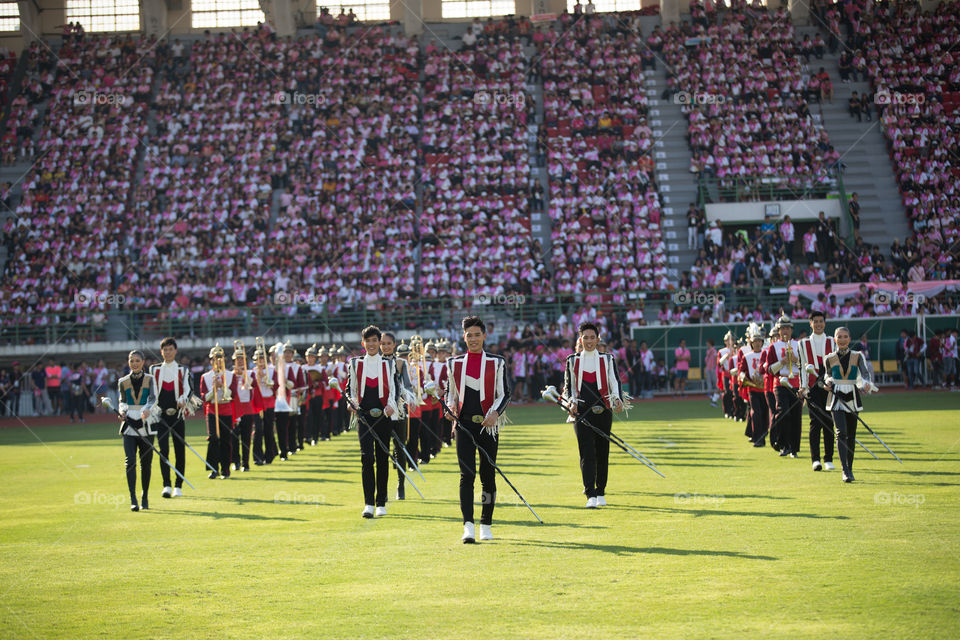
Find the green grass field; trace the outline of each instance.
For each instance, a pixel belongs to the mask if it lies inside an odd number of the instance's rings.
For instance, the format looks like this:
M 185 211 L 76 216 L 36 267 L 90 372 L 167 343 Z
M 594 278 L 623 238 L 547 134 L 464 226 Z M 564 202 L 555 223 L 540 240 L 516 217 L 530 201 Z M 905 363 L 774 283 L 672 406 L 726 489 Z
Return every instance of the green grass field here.
M 358 448 L 354 432 L 306 450 L 288 461 L 222 480 L 206 480 L 200 462 L 188 452 L 188 477 L 198 488 L 179 499 L 162 500 L 159 467 L 154 466 L 150 511 L 130 513 L 122 466 L 122 448 L 115 424 L 0 429 L 0 637 L 249 638 L 726 638 L 882 637 L 955 638 L 960 624 L 960 394 L 883 394 L 868 398 L 865 418 L 904 460 L 901 466 L 861 428 L 860 439 L 882 459 L 857 451 L 855 484 L 843 485 L 839 472 L 813 473 L 808 459 L 791 460 L 747 445 L 741 424 L 723 420 L 704 401 L 640 403 L 614 430 L 654 461 L 667 476 L 664 480 L 618 450 L 612 451 L 607 508 L 585 511 L 574 435 L 556 407 L 515 408 L 502 438 L 499 464 L 546 522 L 540 525 L 500 479 L 493 542 L 461 545 L 455 454 L 449 449 L 424 468 L 423 501 L 410 490 L 405 502 L 390 501 L 386 518 L 363 521 Z M 190 444 L 202 450 L 201 423 L 189 424 Z

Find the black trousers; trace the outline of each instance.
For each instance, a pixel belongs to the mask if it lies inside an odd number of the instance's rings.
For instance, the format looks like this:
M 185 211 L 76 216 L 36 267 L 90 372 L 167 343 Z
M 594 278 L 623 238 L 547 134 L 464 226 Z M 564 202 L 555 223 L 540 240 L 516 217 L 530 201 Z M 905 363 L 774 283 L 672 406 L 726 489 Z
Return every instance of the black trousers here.
M 255 439 L 254 448 L 255 452 L 262 452 L 264 462 L 269 465 L 277 456 L 279 451 L 275 435 L 276 414 L 273 408 L 267 408 L 263 410 L 262 427 L 262 432 L 263 448 L 258 447 Z
M 321 426 L 325 417 L 323 410 L 323 399 L 320 395 L 310 399 L 308 407 L 308 425 L 309 427 L 307 437 L 312 441 L 320 440 L 323 436 L 320 434 L 323 430 Z
M 153 452 L 151 446 L 153 442 L 153 434 L 145 437 L 123 435 L 123 441 L 125 460 L 126 479 L 132 504 L 136 501 L 136 471 L 138 457 L 140 461 L 142 495 L 147 496 L 151 475 Z
M 429 462 L 431 454 L 436 454 L 441 449 L 442 437 L 440 434 L 440 409 L 436 409 L 428 411 L 423 411 L 421 415 L 421 424 L 419 442 L 420 459 L 424 462 Z
M 748 402 L 743 399 L 739 392 L 738 386 L 733 393 L 733 397 L 735 413 L 735 418 L 746 421 L 748 406 Z
M 773 424 L 776 414 L 776 394 L 772 391 L 765 391 L 764 394 L 767 406 L 767 418 L 770 444 L 775 449 L 777 449 L 778 443 L 775 437 Z M 779 433 L 779 429 L 777 429 L 777 436 Z
M 176 433 L 172 436 L 175 456 L 175 466 L 180 475 L 185 475 L 185 424 L 182 418 L 178 416 L 170 416 L 162 415 L 157 427 L 157 443 L 159 452 L 169 460 L 171 429 Z M 164 487 L 171 486 L 171 472 L 169 466 L 161 463 L 160 469 Z M 183 482 L 178 474 L 174 486 L 181 489 Z
M 251 440 L 254 430 L 254 414 L 246 414 L 241 417 L 239 424 L 235 428 L 234 433 L 238 435 L 238 438 L 234 438 L 234 454 L 240 453 L 235 459 L 244 468 L 249 468 L 250 463 Z
M 233 416 L 220 414 L 219 419 L 219 434 L 218 438 L 216 416 L 212 413 L 207 415 L 208 446 L 206 458 L 211 467 L 218 470 L 220 474 L 226 477 L 230 476 L 231 450 L 231 442 L 233 438 L 230 432 Z
M 305 437 L 306 419 L 306 412 L 308 407 L 305 407 L 301 402 L 300 409 L 300 413 L 295 415 L 294 419 L 294 444 L 296 444 L 299 449 L 303 449 Z
M 275 414 L 279 456 L 285 459 L 290 451 L 294 451 L 294 437 L 290 422 L 296 417 L 288 412 L 280 412 Z
M 769 413 L 765 394 L 761 391 L 750 391 L 749 394 L 751 411 L 749 424 L 751 429 L 751 438 L 753 442 L 759 442 L 766 434 L 769 428 Z
M 725 375 L 722 379 L 723 388 L 722 401 L 722 407 L 724 415 L 732 417 L 735 416 L 734 395 L 733 397 L 732 384 L 731 382 Z
M 421 426 L 421 419 L 418 417 L 412 417 L 407 420 L 397 423 L 396 432 L 401 441 L 402 441 L 411 457 L 415 460 L 418 458 L 419 451 L 418 449 Z M 402 469 L 406 470 L 413 467 L 412 466 L 397 446 L 395 449 L 395 457 Z M 405 480 L 403 475 L 398 473 L 398 489 L 403 489 Z
M 335 406 L 331 406 L 323 409 L 323 417 L 320 424 L 321 432 L 321 437 L 329 439 L 333 435 L 337 435 L 341 432 L 339 430 L 334 433 L 334 429 L 335 415 L 337 410 Z
M 362 483 L 365 505 L 385 506 L 387 499 L 387 492 L 390 462 L 390 455 L 389 451 L 391 435 L 394 425 L 393 421 L 384 416 L 374 419 L 368 416 L 362 416 L 358 421 L 358 435 L 361 449 Z M 379 443 L 374 434 L 380 439 Z
M 610 444 L 609 440 L 595 431 L 590 425 L 609 435 L 612 428 L 612 412 L 605 408 L 602 413 L 596 414 L 588 409 L 578 416 L 575 427 L 580 457 L 580 466 L 584 488 L 584 493 L 588 498 L 605 495 L 605 489 L 607 482 Z
M 809 432 L 809 441 L 811 456 L 811 461 L 820 461 L 820 446 L 821 432 L 824 443 L 824 462 L 832 462 L 834 450 L 834 437 L 832 419 L 825 409 L 827 397 L 827 391 L 820 386 L 809 389 L 808 411 L 810 423 Z
M 777 403 L 776 419 L 778 423 L 779 434 L 777 439 L 781 449 L 785 448 L 794 453 L 799 451 L 802 433 L 802 407 L 795 390 L 778 385 L 775 391 Z
M 459 490 L 460 504 L 463 522 L 474 522 L 474 488 L 477 471 L 476 460 L 479 453 L 480 459 L 479 472 L 482 492 L 481 497 L 481 515 L 480 524 L 491 525 L 496 498 L 496 472 L 488 457 L 478 450 L 478 446 L 485 451 L 495 464 L 498 447 L 498 437 L 491 435 L 479 425 L 472 423 L 468 415 L 461 415 L 460 422 L 456 428 L 456 448 L 461 472 Z M 460 431 L 466 428 L 473 437 Z
M 833 420 L 836 430 L 837 444 L 843 473 L 847 475 L 852 475 L 852 467 L 856 442 L 856 434 L 858 423 L 857 414 L 834 410 L 833 413 Z

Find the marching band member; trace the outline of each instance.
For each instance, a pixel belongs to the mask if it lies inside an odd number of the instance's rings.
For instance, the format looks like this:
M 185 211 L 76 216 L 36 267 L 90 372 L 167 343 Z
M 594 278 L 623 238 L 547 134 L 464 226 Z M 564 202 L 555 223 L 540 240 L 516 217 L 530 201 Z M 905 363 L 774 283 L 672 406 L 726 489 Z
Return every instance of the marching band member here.
M 400 427 L 405 430 L 404 444 L 411 456 L 416 460 L 419 453 L 418 445 L 420 436 L 423 398 L 427 396 L 424 388 L 425 378 L 420 371 L 414 372 L 410 366 L 411 348 L 402 342 L 397 351 L 399 357 L 398 362 L 403 361 L 403 372 L 400 377 L 402 381 L 405 374 L 410 390 L 405 403 L 406 424 Z M 404 478 L 402 474 L 398 474 L 398 483 L 397 500 L 405 499 Z M 401 461 L 405 469 L 409 468 L 408 463 Z
M 421 463 L 426 464 L 439 453 L 443 439 L 441 432 L 441 411 L 439 401 L 428 396 L 424 398 L 424 404 L 421 414 L 421 430 L 419 447 Z M 428 380 L 436 381 L 436 376 L 439 369 L 437 361 L 437 347 L 433 341 L 429 341 L 424 345 L 425 359 L 425 365 L 424 369 Z
M 594 430 L 591 426 L 609 435 L 612 428 L 612 412 L 619 412 L 623 410 L 622 395 L 616 363 L 613 355 L 597 352 L 599 327 L 591 322 L 583 322 L 578 329 L 583 349 L 580 353 L 571 354 L 566 360 L 564 388 L 567 392 L 567 403 L 571 408 L 570 415 L 575 418 L 575 427 L 580 457 L 580 466 L 585 494 L 587 498 L 586 509 L 606 506 L 605 491 L 608 475 L 609 441 Z
M 836 346 L 832 338 L 824 333 L 825 325 L 825 315 L 823 311 L 813 310 L 809 318 L 812 334 L 800 341 L 801 359 L 801 379 L 804 395 L 809 398 L 808 411 L 810 424 L 809 441 L 813 471 L 831 470 L 835 468 L 832 462 L 834 449 L 834 440 L 833 425 L 829 415 L 824 415 L 822 410 L 826 407 L 827 391 L 818 383 L 825 375 L 825 356 L 836 351 Z M 820 445 L 821 431 L 824 442 L 824 456 L 822 466 L 820 458 Z M 808 373 L 806 365 L 812 365 L 817 373 Z
M 748 399 L 750 406 L 750 419 L 748 423 L 751 437 L 754 447 L 765 447 L 765 438 L 769 425 L 768 420 L 769 416 L 760 366 L 764 343 L 762 328 L 755 323 L 751 323 L 747 330 L 750 351 L 743 354 L 738 363 L 738 375 L 741 386 L 749 394 Z
M 718 368 L 717 375 L 719 383 L 723 393 L 721 402 L 725 419 L 726 418 L 734 419 L 735 413 L 733 394 L 733 387 L 730 375 L 730 369 L 727 362 L 733 354 L 734 348 L 734 336 L 730 330 L 724 336 L 724 347 L 719 350 L 718 355 Z
M 299 372 L 299 376 L 302 382 L 302 386 L 294 389 L 293 395 L 296 399 L 296 412 L 292 418 L 292 425 L 294 441 L 296 445 L 296 451 L 303 451 L 306 438 L 306 428 L 307 414 L 309 407 L 309 382 L 307 379 L 307 375 L 303 370 L 303 361 L 299 353 L 294 349 L 293 356 L 293 363 Z
M 394 374 L 395 402 L 398 409 L 398 419 L 393 421 L 394 433 L 394 459 L 405 470 L 410 467 L 406 457 L 400 449 L 400 442 L 406 447 L 406 443 L 409 438 L 408 427 L 408 411 L 416 404 L 407 360 L 403 356 L 409 353 L 409 348 L 402 344 L 397 348 L 394 334 L 387 332 L 383 332 L 380 347 L 382 357 L 392 363 Z M 397 473 L 398 479 L 397 500 L 405 500 L 405 490 L 403 474 Z
M 243 472 L 249 471 L 251 440 L 254 430 L 254 416 L 258 414 L 263 403 L 259 395 L 259 389 L 253 377 L 244 369 L 245 355 L 235 351 L 233 355 L 234 363 L 234 376 L 237 381 L 237 389 L 236 396 L 233 433 L 235 437 L 231 438 L 232 454 L 235 470 Z
M 445 397 L 448 380 L 447 361 L 452 355 L 452 346 L 448 340 L 442 339 L 437 346 L 438 360 L 436 363 L 435 374 L 431 377 L 437 386 L 437 391 L 440 397 Z M 440 434 L 444 447 L 448 447 L 452 445 L 451 432 L 444 428 L 439 428 Z M 438 407 L 438 421 L 442 423 L 440 416 L 441 411 Z M 438 440 L 437 445 L 438 453 L 440 445 Z
M 328 386 L 328 381 L 326 372 L 318 362 L 319 350 L 315 343 L 305 351 L 306 363 L 302 368 L 308 388 L 306 395 L 307 401 L 307 408 L 308 430 L 307 437 L 311 445 L 315 445 L 322 437 L 321 432 L 323 431 L 322 422 L 326 416 L 323 409 L 325 392 Z
M 341 398 L 341 393 L 333 382 L 336 378 L 336 370 L 335 363 L 330 361 L 329 355 L 334 356 L 332 345 L 328 351 L 321 346 L 318 350 L 319 365 L 326 378 L 327 382 L 322 391 L 322 408 L 323 416 L 320 422 L 321 428 L 320 440 L 330 441 L 332 435 L 338 435 L 340 431 L 333 431 L 337 406 Z
M 154 432 L 150 430 L 145 421 L 156 401 L 156 392 L 154 378 L 143 371 L 144 357 L 142 351 L 134 350 L 129 353 L 128 362 L 131 372 L 118 380 L 118 412 L 123 420 L 119 431 L 123 437 L 126 477 L 130 496 L 132 512 L 149 508 L 148 495 L 153 455 L 152 445 Z M 136 469 L 138 457 L 140 461 L 142 494 L 139 505 L 136 496 Z
M 481 454 L 479 471 L 482 489 L 482 502 L 479 540 L 492 540 L 491 524 L 496 498 L 496 471 L 489 461 L 496 462 L 499 428 L 506 420 L 504 413 L 511 395 L 505 377 L 505 362 L 502 356 L 486 353 L 483 348 L 486 337 L 486 325 L 478 316 L 468 316 L 462 320 L 463 335 L 468 352 L 451 358 L 446 362 L 449 379 L 445 406 L 457 412 L 457 416 L 447 416 L 453 423 L 452 430 L 467 429 L 469 434 L 456 434 L 456 447 L 460 468 L 460 506 L 464 524 L 463 543 L 474 543 L 476 539 L 474 520 L 474 485 L 477 472 L 476 461 L 478 447 L 483 449 L 492 460 Z
M 332 429 L 336 435 L 350 430 L 350 421 L 347 417 L 347 402 L 341 391 L 339 392 L 335 407 L 334 416 L 334 426 Z M 335 357 L 334 368 L 335 376 L 339 381 L 342 389 L 347 389 L 348 373 L 347 349 L 341 344 L 335 351 Z M 331 356 L 334 356 L 333 346 L 330 347 Z
M 157 394 L 157 403 L 161 411 L 160 418 L 156 424 L 158 451 L 169 460 L 171 429 L 178 437 L 174 437 L 175 466 L 181 475 L 185 475 L 185 427 L 183 413 L 191 394 L 191 374 L 187 368 L 176 363 L 177 343 L 171 336 L 162 340 L 160 346 L 163 363 L 151 366 L 150 372 Z M 171 488 L 170 468 L 165 464 L 160 466 L 163 483 L 162 498 L 182 497 L 182 481 L 179 475 Z
M 200 393 L 204 403 L 204 413 L 206 417 L 208 438 L 207 461 L 213 469 L 219 469 L 220 476 L 225 479 L 230 477 L 231 449 L 231 439 L 230 430 L 232 426 L 234 413 L 234 401 L 237 389 L 237 379 L 233 372 L 225 370 L 223 349 L 218 343 L 210 350 L 211 370 L 206 372 L 201 376 Z M 215 479 L 218 475 L 217 471 L 211 471 L 208 478 Z
M 766 361 L 768 371 L 779 379 L 775 383 L 776 406 L 776 418 L 779 434 L 777 441 L 781 448 L 781 457 L 786 456 L 797 458 L 801 439 L 802 427 L 802 409 L 797 401 L 800 384 L 800 347 L 798 342 L 792 338 L 793 328 L 791 319 L 784 314 L 778 319 L 779 338 L 766 349 Z
M 833 336 L 838 349 L 825 357 L 826 364 L 825 385 L 828 392 L 826 409 L 831 412 L 836 429 L 837 441 L 842 469 L 842 482 L 854 482 L 852 467 L 856 442 L 857 414 L 863 410 L 861 399 L 861 389 L 869 392 L 878 390 L 871 380 L 871 369 L 866 357 L 861 352 L 850 349 L 850 333 L 846 327 L 838 327 Z
M 254 417 L 254 425 L 253 454 L 255 465 L 270 464 L 278 454 L 277 442 L 274 431 L 275 427 L 275 414 L 274 410 L 276 395 L 275 367 L 267 362 L 267 354 L 258 348 L 254 355 L 255 367 L 249 371 L 250 379 L 254 380 L 260 404 Z
M 280 460 L 285 461 L 296 452 L 296 433 L 298 417 L 296 412 L 298 408 L 297 393 L 306 387 L 300 365 L 293 361 L 295 350 L 290 342 L 285 342 L 282 349 L 282 362 L 279 366 L 285 367 L 285 384 L 290 412 L 275 412 Z M 278 372 L 274 371 L 275 385 L 279 382 Z
M 732 374 L 737 383 L 738 398 L 740 402 L 740 413 L 737 414 L 742 417 L 745 423 L 745 428 L 744 435 L 752 440 L 755 436 L 752 432 L 752 421 L 750 415 L 750 391 L 744 379 L 740 374 L 743 360 L 747 355 L 753 352 L 750 340 L 751 334 L 749 325 L 747 331 L 742 341 L 744 343 L 738 347 L 736 363 L 737 369 Z
M 348 393 L 364 415 L 358 417 L 358 433 L 361 450 L 362 478 L 365 506 L 361 516 L 369 518 L 386 515 L 387 490 L 390 461 L 389 443 L 393 427 L 391 418 L 398 414 L 393 363 L 380 355 L 381 332 L 376 326 L 369 326 L 362 331 L 363 345 L 367 355 L 351 358 L 348 363 Z M 355 413 L 352 405 L 349 410 Z
M 767 409 L 767 424 L 772 425 L 775 416 L 776 406 L 776 398 L 775 393 L 776 377 L 768 370 L 766 361 L 767 351 L 767 347 L 778 339 L 779 333 L 779 327 L 775 322 L 772 327 L 760 358 L 760 371 L 763 378 L 764 393 Z M 779 445 L 768 425 L 768 433 L 772 448 L 779 450 Z

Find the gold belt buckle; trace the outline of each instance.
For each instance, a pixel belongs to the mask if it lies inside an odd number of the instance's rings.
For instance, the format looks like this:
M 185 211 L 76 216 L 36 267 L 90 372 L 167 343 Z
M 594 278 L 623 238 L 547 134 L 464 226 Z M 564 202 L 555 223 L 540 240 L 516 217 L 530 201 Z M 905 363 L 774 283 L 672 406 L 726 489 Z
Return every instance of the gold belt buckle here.
M 604 407 L 598 406 L 593 406 L 592 408 L 591 406 L 591 411 L 595 414 L 602 414 L 605 409 Z
M 167 408 L 164 413 L 168 416 L 173 416 L 177 414 L 177 409 L 173 408 Z
M 370 409 L 369 412 L 370 416 L 374 418 L 379 418 L 383 413 L 382 409 L 377 408 L 373 408 L 375 409 Z
M 475 415 L 471 416 L 471 421 L 476 424 L 480 424 L 484 421 L 484 416 L 480 415 Z

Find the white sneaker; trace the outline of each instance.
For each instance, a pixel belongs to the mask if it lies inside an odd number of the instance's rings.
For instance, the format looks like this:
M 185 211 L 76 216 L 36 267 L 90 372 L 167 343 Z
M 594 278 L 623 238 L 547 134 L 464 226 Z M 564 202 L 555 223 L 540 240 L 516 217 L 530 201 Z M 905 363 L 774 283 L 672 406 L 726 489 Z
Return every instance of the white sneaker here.
M 835 470 L 835 467 L 833 463 L 828 461 L 829 462 L 825 462 L 823 467 L 825 471 L 830 471 Z
M 377 508 L 376 506 L 375 514 L 377 517 L 381 517 L 387 515 L 387 511 L 385 506 L 378 506 Z
M 362 518 L 374 518 L 374 510 L 375 510 L 373 505 L 365 505 L 362 514 Z
M 812 462 L 812 467 L 813 471 L 820 471 L 822 470 L 822 466 L 820 461 L 819 460 Z
M 173 497 L 182 497 L 182 491 L 180 487 L 175 487 L 173 490 Z
M 596 506 L 599 507 L 603 506 L 607 506 L 607 503 L 605 499 L 605 496 L 597 496 L 596 499 Z
M 491 525 L 480 524 L 480 529 L 479 540 L 493 540 Z
M 465 522 L 464 525 L 464 532 L 462 538 L 462 542 L 465 544 L 470 544 L 475 543 L 475 526 L 473 522 Z
M 593 509 L 597 507 L 597 498 L 595 497 L 589 497 L 586 503 L 585 507 L 589 509 Z
M 161 497 L 164 498 L 170 498 L 172 495 L 172 488 L 169 486 L 165 486 L 162 491 L 161 493 Z

